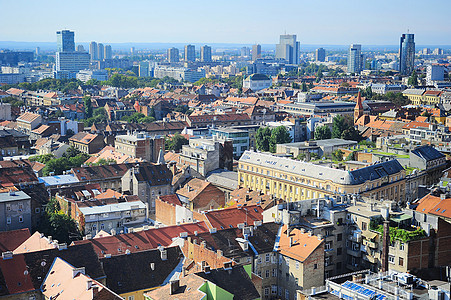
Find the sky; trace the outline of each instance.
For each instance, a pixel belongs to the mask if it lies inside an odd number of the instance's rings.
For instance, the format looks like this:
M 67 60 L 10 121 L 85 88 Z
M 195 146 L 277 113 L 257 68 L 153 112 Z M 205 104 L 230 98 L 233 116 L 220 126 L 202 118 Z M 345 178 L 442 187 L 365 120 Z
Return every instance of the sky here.
M 149 43 L 206 43 L 277 44 L 280 33 L 296 34 L 301 44 L 336 45 L 346 45 L 352 43 L 372 45 L 395 45 L 399 43 L 400 35 L 408 30 L 415 35 L 416 45 L 451 45 L 451 1 L 447 0 L 319 0 L 288 0 L 278 1 L 256 0 L 230 0 L 226 1 L 208 0 L 177 0 L 165 1 L 143 0 L 70 0 L 0 0 L 1 23 L 0 28 L 0 41 L 56 42 L 56 30 L 67 29 L 75 31 L 75 42 L 128 43 L 132 42 Z

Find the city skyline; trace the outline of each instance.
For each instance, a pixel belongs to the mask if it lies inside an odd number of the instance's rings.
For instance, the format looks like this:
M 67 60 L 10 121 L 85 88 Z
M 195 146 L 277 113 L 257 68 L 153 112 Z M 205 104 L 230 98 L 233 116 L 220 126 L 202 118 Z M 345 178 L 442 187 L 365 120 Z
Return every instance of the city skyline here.
M 7 11 L 21 11 L 20 26 L 13 26 L 18 22 L 11 13 L 4 16 L 4 22 L 8 25 L 8 31 L 0 32 L 0 41 L 18 41 L 51 42 L 55 40 L 54 31 L 68 29 L 76 32 L 76 41 L 84 43 L 94 40 L 102 40 L 111 43 L 209 43 L 276 44 L 280 35 L 285 33 L 296 34 L 301 44 L 317 44 L 344 45 L 354 43 L 373 45 L 394 45 L 398 43 L 399 33 L 409 31 L 415 34 L 417 45 L 451 45 L 451 27 L 446 15 L 451 3 L 435 0 L 428 6 L 416 5 L 419 1 L 413 1 L 407 6 L 404 1 L 379 1 L 376 8 L 384 14 L 367 14 L 375 9 L 374 4 L 351 1 L 346 1 L 338 6 L 331 0 L 324 0 L 322 4 L 298 1 L 289 1 L 282 6 L 274 6 L 255 1 L 219 3 L 212 4 L 202 0 L 192 3 L 178 2 L 169 9 L 167 3 L 156 3 L 138 2 L 140 10 L 132 3 L 125 6 L 117 1 L 109 1 L 107 6 L 105 1 L 92 2 L 80 1 L 75 5 L 48 0 L 45 4 L 32 2 L 0 0 L 2 7 Z M 250 11 L 255 11 L 259 17 L 245 24 L 240 21 Z M 65 11 L 65 14 L 52 14 L 52 18 L 44 19 L 37 17 L 53 11 Z M 149 10 L 164 12 L 153 14 L 153 18 L 142 18 Z M 214 18 L 206 18 L 212 11 L 216 14 Z M 190 18 L 187 20 L 186 11 L 190 11 Z M 349 11 L 353 11 L 352 17 L 346 15 Z M 212 28 L 216 28 L 215 35 L 211 33 Z M 290 6 L 290 10 L 286 12 L 286 6 Z M 89 3 L 90 10 L 85 9 Z M 101 17 L 96 13 L 102 11 Z M 84 16 L 81 23 L 80 15 Z M 403 13 L 398 12 L 402 7 Z M 139 18 L 140 24 L 135 23 Z

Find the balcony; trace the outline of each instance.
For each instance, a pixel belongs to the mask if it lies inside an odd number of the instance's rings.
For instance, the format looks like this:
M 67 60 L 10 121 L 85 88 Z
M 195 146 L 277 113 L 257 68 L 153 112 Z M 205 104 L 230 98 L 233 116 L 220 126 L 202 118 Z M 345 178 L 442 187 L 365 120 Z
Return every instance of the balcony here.
M 364 254 L 363 259 L 373 264 L 377 263 L 378 259 L 375 257 L 371 255 L 365 255 Z
M 363 240 L 363 245 L 364 245 L 370 248 L 376 249 L 378 248 L 378 244 L 375 242 L 374 242 L 367 240 Z
M 347 254 L 348 254 L 355 257 L 361 257 L 362 254 L 361 253 L 360 249 L 354 250 L 350 248 L 347 249 Z
M 353 265 L 349 263 L 347 263 L 346 266 L 346 268 L 353 271 L 357 271 L 360 270 L 359 264 L 355 264 Z
M 348 240 L 358 243 L 359 243 L 363 240 L 362 239 L 361 235 L 353 236 L 355 235 L 349 235 L 348 238 Z

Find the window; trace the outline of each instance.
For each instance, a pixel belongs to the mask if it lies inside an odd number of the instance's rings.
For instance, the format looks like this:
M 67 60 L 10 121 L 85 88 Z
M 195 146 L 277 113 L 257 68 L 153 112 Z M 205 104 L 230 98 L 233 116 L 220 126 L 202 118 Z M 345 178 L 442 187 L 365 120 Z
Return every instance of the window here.
M 299 270 L 300 265 L 299 261 L 296 261 L 296 269 Z
M 404 243 L 400 243 L 400 250 L 403 251 L 404 251 Z
M 289 299 L 289 291 L 287 288 L 285 291 L 285 299 Z
M 277 285 L 272 285 L 271 288 L 271 292 L 272 294 L 276 294 L 277 292 Z
M 259 255 L 257 262 L 258 264 L 262 263 L 262 259 Z
M 399 265 L 402 266 L 403 266 L 403 258 L 399 257 Z
M 318 267 L 318 265 L 316 264 L 314 264 L 314 269 L 317 269 Z
M 330 259 L 330 257 L 326 257 L 325 260 L 325 266 L 329 266 L 331 264 Z
M 104 223 L 101 223 L 100 228 L 102 230 L 106 229 L 105 228 L 105 227 Z
M 274 268 L 272 271 L 272 277 L 277 277 L 277 269 Z
M 39 208 L 35 208 L 35 213 L 39 214 L 40 212 L 40 208 L 38 207 Z M 77 213 L 78 213 L 78 212 L 77 211 Z
M 11 224 L 11 217 L 7 217 L 6 222 L 6 224 Z
M 265 297 L 266 296 L 270 295 L 269 294 L 269 289 L 267 286 L 264 290 Z
M 128 296 L 128 300 L 134 300 L 134 296 Z
M 342 263 L 341 262 L 337 262 L 336 266 L 337 270 L 341 270 L 342 266 Z
M 265 262 L 270 262 L 270 254 L 266 254 L 265 257 Z
M 325 245 L 325 250 L 329 250 L 332 249 L 332 242 L 327 242 Z
M 362 230 L 367 230 L 367 223 L 366 222 L 362 222 Z
M 265 272 L 265 278 L 269 278 L 270 276 L 270 272 L 271 271 L 267 270 Z
M 394 264 L 395 262 L 395 256 L 391 255 L 389 255 L 388 259 L 390 263 Z
M 342 253 L 342 248 L 340 247 L 338 248 L 337 249 L 337 255 L 341 255 Z
M 23 223 L 24 219 L 23 221 L 23 216 L 21 216 L 23 215 L 19 216 L 19 222 L 22 223 Z
M 341 234 L 337 234 L 337 241 L 341 241 L 342 239 L 342 234 L 340 233 Z
M 18 209 L 19 211 L 23 211 L 23 203 L 19 203 L 18 205 Z
M 6 211 L 11 211 L 11 205 L 10 204 L 6 204 Z

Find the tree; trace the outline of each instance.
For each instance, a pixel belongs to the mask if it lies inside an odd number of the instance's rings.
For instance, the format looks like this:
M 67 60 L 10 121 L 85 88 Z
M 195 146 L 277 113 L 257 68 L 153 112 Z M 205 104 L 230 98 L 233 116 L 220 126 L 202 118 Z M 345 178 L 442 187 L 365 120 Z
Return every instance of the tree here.
M 301 89 L 303 93 L 304 92 L 307 92 L 308 90 L 307 84 L 304 82 L 303 81 Z
M 353 127 L 349 127 L 349 128 L 343 131 L 341 137 L 343 139 L 348 140 L 352 140 L 358 142 L 359 142 L 364 139 L 361 135 L 359 131 Z
M 316 140 L 320 140 L 329 139 L 331 138 L 331 133 L 330 128 L 326 125 L 322 125 L 324 126 L 320 126 L 316 127 L 314 134 L 315 141 Z
M 412 74 L 409 78 L 408 81 L 408 85 L 415 86 L 419 85 L 418 84 L 418 77 L 415 70 L 413 70 Z
M 172 150 L 177 152 L 181 150 L 183 145 L 187 145 L 189 142 L 187 139 L 178 133 L 175 133 L 173 137 L 168 139 L 167 142 L 167 146 L 166 146 L 168 150 Z
M 342 161 L 343 159 L 344 152 L 338 149 L 339 150 L 337 150 L 333 152 L 332 153 L 333 160 L 334 159 L 338 161 Z
M 332 138 L 341 138 L 343 132 L 349 127 L 348 124 L 346 124 L 344 116 L 338 115 L 333 118 L 332 132 L 331 135 Z
M 269 143 L 270 141 L 270 152 L 275 153 L 277 144 L 283 144 L 291 142 L 291 137 L 288 131 L 285 126 L 279 126 L 273 129 L 272 129 L 270 138 Z
M 264 152 L 268 152 L 270 149 L 270 145 L 271 129 L 268 127 L 261 127 L 257 130 L 256 137 L 256 146 L 257 150 Z
M 51 160 L 55 158 L 56 157 L 52 154 L 46 154 L 42 155 L 39 155 L 33 156 L 28 159 L 31 161 L 37 161 L 41 163 L 46 164 Z
M 81 151 L 76 148 L 72 146 L 70 147 L 64 152 L 63 157 L 68 157 L 66 158 L 74 157 L 82 153 Z
M 85 117 L 87 118 L 91 118 L 93 113 L 92 103 L 91 98 L 90 96 L 85 96 L 84 98 L 83 96 L 85 112 Z

